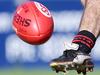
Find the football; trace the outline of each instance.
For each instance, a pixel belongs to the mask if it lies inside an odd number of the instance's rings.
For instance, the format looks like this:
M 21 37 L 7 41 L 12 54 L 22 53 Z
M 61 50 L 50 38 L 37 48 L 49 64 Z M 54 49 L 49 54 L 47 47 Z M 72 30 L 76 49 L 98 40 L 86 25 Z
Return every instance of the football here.
M 18 36 L 20 38 L 24 41 L 30 44 L 35 45 L 39 45 L 45 43 L 51 36 L 53 32 L 54 26 L 53 18 L 50 12 L 47 7 L 46 7 L 42 4 L 38 2 L 34 1 L 30 1 L 25 3 L 24 3 L 17 7 L 17 8 L 14 14 L 13 21 L 13 28 L 14 30 Z

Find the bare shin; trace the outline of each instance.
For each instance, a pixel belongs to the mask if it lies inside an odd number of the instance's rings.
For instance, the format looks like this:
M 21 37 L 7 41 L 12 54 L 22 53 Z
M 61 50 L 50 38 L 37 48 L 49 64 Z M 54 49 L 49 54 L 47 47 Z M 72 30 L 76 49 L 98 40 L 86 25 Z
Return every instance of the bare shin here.
M 85 7 L 85 8 L 82 19 L 80 25 L 80 31 L 85 30 L 86 30 L 94 34 L 95 37 L 97 37 L 99 33 L 100 29 L 100 0 L 82 0 L 82 2 Z

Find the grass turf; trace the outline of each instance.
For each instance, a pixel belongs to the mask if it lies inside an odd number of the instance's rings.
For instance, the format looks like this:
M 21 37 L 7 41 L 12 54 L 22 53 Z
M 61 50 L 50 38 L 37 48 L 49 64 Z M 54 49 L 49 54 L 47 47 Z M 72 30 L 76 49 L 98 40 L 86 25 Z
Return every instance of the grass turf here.
M 33 68 L 35 69 L 31 68 L 32 69 L 28 68 L 3 68 L 5 69 L 0 69 L 0 75 L 63 75 L 63 73 L 58 73 L 58 74 L 51 70 L 52 69 L 46 68 Z M 94 72 L 90 72 L 86 75 L 99 75 L 100 73 L 100 69 L 98 68 L 99 69 L 95 69 Z M 76 75 L 78 74 L 74 71 L 69 71 L 69 73 L 65 75 Z M 81 73 L 81 75 L 82 75 L 82 74 Z

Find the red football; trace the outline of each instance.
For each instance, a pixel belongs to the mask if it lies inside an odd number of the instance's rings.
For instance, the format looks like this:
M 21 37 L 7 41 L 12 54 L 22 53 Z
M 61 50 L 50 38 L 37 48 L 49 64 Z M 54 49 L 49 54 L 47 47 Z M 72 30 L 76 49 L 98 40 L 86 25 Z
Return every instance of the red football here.
M 13 22 L 13 27 L 17 35 L 24 41 L 30 44 L 37 45 L 44 43 L 50 38 L 53 32 L 54 24 L 52 16 L 50 12 L 45 6 L 38 2 L 32 1 L 28 2 L 27 2 L 19 6 L 18 7 L 14 15 Z

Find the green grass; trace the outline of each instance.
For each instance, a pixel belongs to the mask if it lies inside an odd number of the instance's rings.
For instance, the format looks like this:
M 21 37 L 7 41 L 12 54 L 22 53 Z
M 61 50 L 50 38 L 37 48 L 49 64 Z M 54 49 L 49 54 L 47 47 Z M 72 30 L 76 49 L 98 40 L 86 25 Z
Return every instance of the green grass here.
M 50 69 L 49 68 L 43 69 L 45 68 L 39 68 L 35 69 L 34 67 L 34 69 L 30 68 L 32 69 L 28 68 L 30 69 L 22 68 L 7 68 L 3 69 L 0 69 L 0 75 L 64 75 L 61 73 L 58 74 L 56 73 Z M 95 69 L 95 71 L 87 74 L 88 75 L 100 75 L 100 69 Z M 76 75 L 78 74 L 74 71 L 71 71 L 67 74 L 65 75 Z M 82 74 L 81 73 L 81 75 L 82 75 Z

